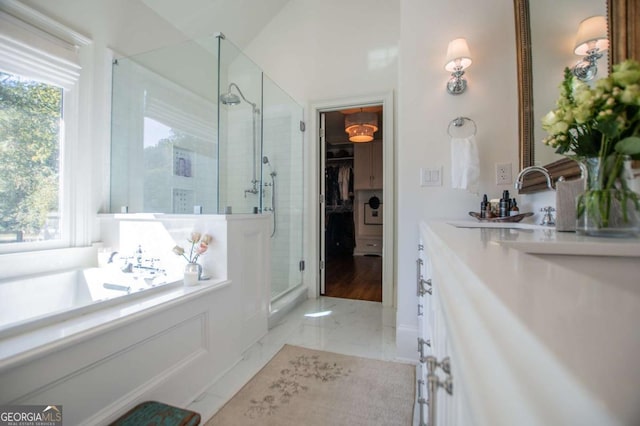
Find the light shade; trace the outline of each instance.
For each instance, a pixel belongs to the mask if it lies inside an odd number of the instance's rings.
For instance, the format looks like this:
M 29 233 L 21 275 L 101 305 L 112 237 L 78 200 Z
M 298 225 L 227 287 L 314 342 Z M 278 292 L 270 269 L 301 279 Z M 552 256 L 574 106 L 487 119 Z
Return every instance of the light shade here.
M 574 52 L 577 55 L 584 56 L 590 50 L 597 48 L 601 51 L 607 50 L 609 46 L 609 42 L 607 32 L 607 21 L 605 16 L 592 16 L 582 21 L 579 26 L 576 41 Z
M 377 113 L 361 112 L 350 114 L 345 117 L 345 131 L 349 136 L 349 141 L 354 142 L 371 142 L 374 138 L 374 133 L 379 130 Z
M 463 70 L 471 65 L 472 61 L 468 45 L 465 38 L 458 38 L 451 41 L 448 46 L 445 64 L 445 69 L 451 72 L 456 71 L 456 67 L 462 67 L 459 69 Z

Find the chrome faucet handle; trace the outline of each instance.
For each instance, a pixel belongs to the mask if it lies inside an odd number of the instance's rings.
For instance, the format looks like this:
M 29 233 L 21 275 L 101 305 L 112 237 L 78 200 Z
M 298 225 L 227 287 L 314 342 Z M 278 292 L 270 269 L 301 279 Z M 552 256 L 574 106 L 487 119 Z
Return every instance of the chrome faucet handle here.
M 555 225 L 555 219 L 553 215 L 553 212 L 557 210 L 552 206 L 548 206 L 541 209 L 540 210 L 541 212 L 545 212 L 545 214 L 540 225 L 548 226 L 552 226 Z

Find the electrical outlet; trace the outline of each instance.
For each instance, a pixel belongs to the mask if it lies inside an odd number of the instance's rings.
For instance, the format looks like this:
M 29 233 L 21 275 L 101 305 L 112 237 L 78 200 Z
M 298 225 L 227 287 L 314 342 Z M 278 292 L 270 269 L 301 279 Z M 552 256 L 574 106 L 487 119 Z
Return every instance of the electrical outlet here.
M 496 185 L 510 185 L 513 183 L 512 172 L 512 163 L 504 163 L 500 164 L 496 163 Z

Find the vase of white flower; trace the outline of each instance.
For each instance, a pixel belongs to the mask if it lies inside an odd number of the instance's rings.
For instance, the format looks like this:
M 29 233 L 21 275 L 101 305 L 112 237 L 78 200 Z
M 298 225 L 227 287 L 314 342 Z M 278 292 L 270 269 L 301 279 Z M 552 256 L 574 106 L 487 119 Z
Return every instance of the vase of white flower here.
M 630 159 L 640 160 L 640 64 L 632 59 L 613 66 L 611 75 L 597 81 L 593 87 L 575 78 L 570 69 L 566 69 L 555 109 L 543 118 L 543 128 L 550 134 L 543 142 L 556 149 L 556 153 L 570 157 L 584 164 L 587 174 L 586 191 L 577 198 L 577 231 L 592 236 L 634 236 L 639 232 L 638 213 L 640 209 L 639 197 L 630 187 Z
M 195 263 L 186 263 L 184 271 L 184 286 L 190 286 L 197 285 L 201 278 L 202 268 L 200 264 L 193 262 Z
M 581 234 L 592 236 L 613 237 L 631 237 L 636 235 L 640 229 L 640 208 L 638 195 L 630 189 L 631 173 L 631 159 L 627 156 L 616 155 L 607 158 L 591 157 L 582 161 L 587 171 L 587 180 L 585 192 L 577 197 L 577 214 L 576 231 Z
M 198 232 L 192 232 L 188 240 L 191 244 L 189 256 L 186 255 L 183 247 L 177 245 L 173 248 L 173 252 L 177 255 L 184 257 L 189 262 L 185 265 L 184 276 L 184 284 L 188 286 L 197 285 L 202 277 L 202 266 L 197 263 L 198 258 L 206 252 L 212 240 L 211 236 L 207 234 L 202 235 Z

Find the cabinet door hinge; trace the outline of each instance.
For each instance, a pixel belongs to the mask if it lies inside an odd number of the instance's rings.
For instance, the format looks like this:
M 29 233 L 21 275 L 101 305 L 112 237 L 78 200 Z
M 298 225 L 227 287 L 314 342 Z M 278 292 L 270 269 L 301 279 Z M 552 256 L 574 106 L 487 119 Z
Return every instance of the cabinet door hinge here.
M 320 262 L 320 268 L 322 271 L 325 267 L 325 261 L 323 260 L 321 261 Z
M 320 128 L 319 131 L 319 136 L 320 138 L 324 138 L 325 136 L 325 130 L 324 128 Z

